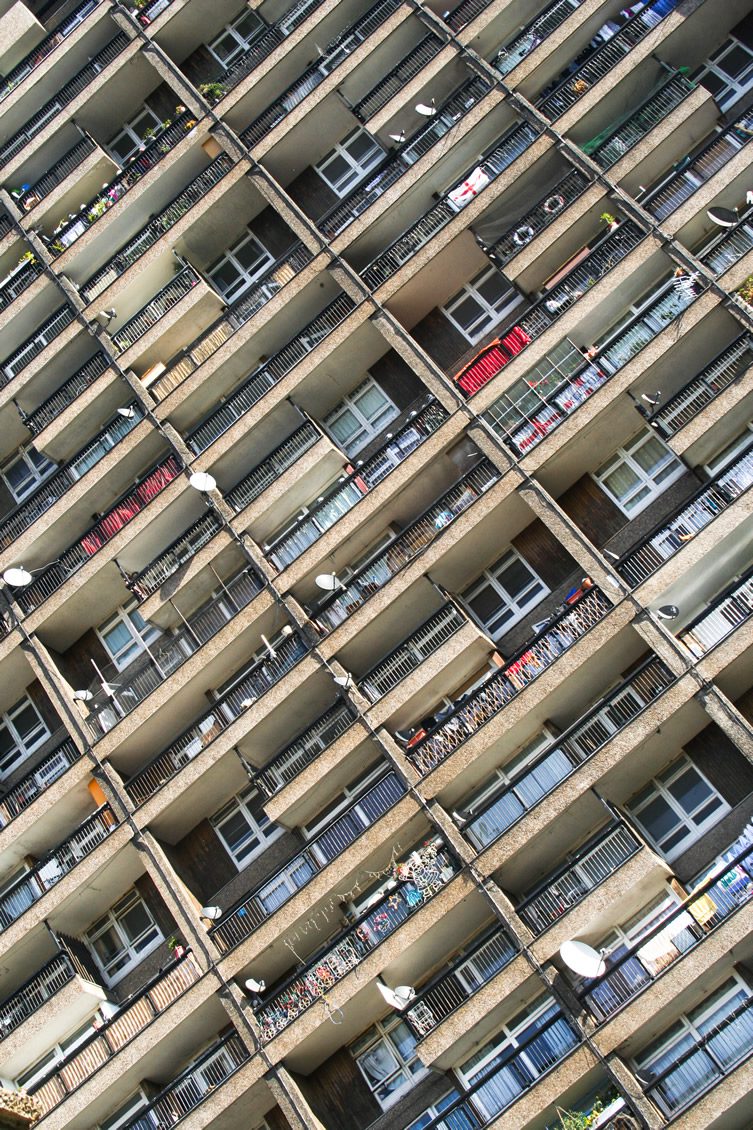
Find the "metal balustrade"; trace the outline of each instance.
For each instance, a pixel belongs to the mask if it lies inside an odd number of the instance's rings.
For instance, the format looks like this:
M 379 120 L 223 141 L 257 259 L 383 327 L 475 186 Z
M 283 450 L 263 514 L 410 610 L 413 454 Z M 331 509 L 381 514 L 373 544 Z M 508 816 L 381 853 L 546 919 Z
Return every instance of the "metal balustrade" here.
M 222 153 L 164 208 L 80 287 L 81 294 L 87 301 L 91 301 L 119 277 L 167 232 L 217 184 L 233 167 L 232 159 L 226 154 Z
M 631 588 L 639 585 L 655 572 L 737 499 L 753 485 L 753 451 L 749 450 L 695 492 L 671 517 L 656 525 L 637 545 L 621 556 L 614 566 Z
M 746 112 L 727 128 L 719 132 L 692 157 L 679 162 L 674 173 L 641 199 L 642 206 L 659 222 L 669 216 L 697 191 L 702 184 L 709 180 L 747 145 L 753 136 L 753 113 Z
M 258 115 L 240 135 L 244 144 L 251 147 L 261 140 L 335 70 L 399 7 L 400 0 L 378 0 L 365 14 L 330 41 L 322 51 L 318 62 L 308 67 L 262 114 Z
M 0 827 L 4 827 L 24 811 L 39 795 L 47 790 L 67 769 L 81 758 L 81 753 L 72 740 L 67 737 L 29 772 L 16 783 L 5 790 L 0 798 Z
M 418 1040 L 423 1038 L 468 1000 L 514 959 L 518 950 L 502 928 L 494 926 L 450 964 L 449 969 L 442 971 L 417 993 L 404 1015 L 406 1021 Z
M 319 8 L 323 0 L 298 0 L 284 15 L 253 40 L 244 53 L 228 70 L 224 70 L 214 76 L 214 81 L 220 83 L 223 89 L 223 96 L 233 89 L 265 60 L 297 27 L 301 25 L 311 12 Z
M 632 675 L 623 681 L 560 736 L 554 740 L 521 772 L 483 803 L 471 806 L 462 828 L 463 833 L 479 851 L 499 839 L 505 831 L 539 803 L 657 700 L 674 681 L 674 676 L 658 658 L 651 657 Z
M 629 828 L 618 820 L 609 826 L 574 855 L 570 861 L 549 875 L 516 908 L 520 918 L 537 937 L 549 928 L 572 907 L 578 904 L 612 875 L 640 849 L 641 844 Z
M 143 143 L 137 152 L 111 181 L 104 185 L 101 191 L 80 208 L 78 214 L 58 225 L 50 237 L 44 237 L 53 258 L 61 254 L 76 241 L 117 203 L 186 136 L 187 129 L 193 121 L 190 112 L 186 111 L 166 128 L 159 127 L 160 131 L 151 141 Z
M 32 867 L 0 896 L 0 933 L 10 928 L 26 910 L 39 900 L 80 862 L 100 845 L 117 826 L 116 817 L 108 805 L 104 805 L 82 823 L 76 831 Z
M 461 2 L 451 11 L 444 18 L 449 27 L 456 31 L 464 27 L 473 19 L 488 7 L 492 0 L 461 0 Z
M 632 149 L 635 145 L 669 115 L 697 87 L 680 70 L 664 80 L 661 88 L 644 100 L 629 117 L 608 128 L 588 142 L 579 147 L 603 169 L 609 168 Z
M 151 645 L 146 652 L 126 668 L 119 670 L 114 666 L 102 669 L 101 673 L 105 681 L 93 683 L 91 690 L 93 696 L 86 704 L 89 710 L 89 724 L 95 738 L 99 738 L 142 703 L 152 693 L 159 688 L 203 646 L 233 620 L 239 611 L 248 606 L 263 587 L 261 580 L 250 567 L 222 585 L 222 591 L 198 611 L 185 619 L 184 626 L 173 634 L 164 636 Z
M 169 7 L 173 0 L 152 0 L 152 2 L 139 10 L 136 16 L 139 22 L 144 23 L 145 20 L 148 24 Z
M 164 1012 L 200 978 L 201 972 L 192 955 L 189 951 L 122 1003 L 116 1014 L 100 1023 L 98 1028 L 43 1077 L 27 1088 L 41 1106 L 43 1115 L 49 1113 L 138 1035 L 155 1019 Z
M 393 539 L 386 548 L 356 570 L 350 580 L 318 605 L 311 613 L 323 629 L 334 629 L 378 591 L 412 559 L 421 552 L 500 478 L 499 470 L 486 459 L 481 459 L 479 463 L 433 503 L 424 513 Z
M 16 350 L 0 364 L 0 388 L 4 387 L 25 368 L 57 337 L 62 333 L 64 329 L 74 321 L 75 313 L 73 307 L 67 306 L 57 311 L 29 338 Z
M 78 399 L 109 367 L 108 358 L 102 353 L 98 353 L 83 365 L 34 411 L 23 416 L 23 424 L 36 437 L 48 426 L 55 421 L 64 410 Z
M 714 876 L 693 889 L 686 899 L 663 913 L 662 917 L 613 960 L 607 955 L 605 972 L 598 977 L 588 981 L 578 994 L 597 1024 L 603 1023 L 648 987 L 655 979 L 703 941 L 709 934 L 750 900 L 753 895 L 753 850 L 749 847 L 729 861 L 726 871 L 716 866 Z
M 15 299 L 21 295 L 44 271 L 44 265 L 32 257 L 21 264 L 0 284 L 0 311 L 7 309 Z
M 122 353 L 134 344 L 160 321 L 200 280 L 198 275 L 191 266 L 186 266 L 167 284 L 135 315 L 125 323 L 123 327 L 112 335 L 113 342 Z
M 374 169 L 365 184 L 354 189 L 350 195 L 330 209 L 316 221 L 316 226 L 327 238 L 332 239 L 346 228 L 403 176 L 405 172 L 432 148 L 490 89 L 490 84 L 478 76 L 461 85 L 437 110 L 436 114 L 397 150 L 393 151 L 381 165 Z
M 216 924 L 211 927 L 210 933 L 221 952 L 225 953 L 234 948 L 272 916 L 278 908 L 287 902 L 333 860 L 352 847 L 358 838 L 405 795 L 406 787 L 393 771 L 389 771 L 325 828 L 306 844 L 305 848 L 231 907 Z
M 12 229 L 13 225 L 8 215 L 3 212 L 0 216 L 0 239 L 4 238 Z
M 359 689 L 373 704 L 388 693 L 403 680 L 420 667 L 422 663 L 467 623 L 466 617 L 454 604 L 448 603 L 426 620 L 400 644 L 389 652 L 363 675 L 358 680 Z
M 568 173 L 550 189 L 546 197 L 539 201 L 532 209 L 525 213 L 499 238 L 485 251 L 493 261 L 501 266 L 518 254 L 522 248 L 550 225 L 566 207 L 576 200 L 585 190 L 590 183 L 583 174 L 575 169 Z
M 459 207 L 452 202 L 452 194 L 436 203 L 417 221 L 408 228 L 359 273 L 365 284 L 374 289 L 391 277 L 422 247 L 457 215 Z M 482 155 L 472 169 L 466 171 L 458 181 L 462 186 L 477 166 L 482 170 L 487 182 L 491 183 L 519 157 L 539 135 L 532 126 L 524 123 L 512 127 L 496 145 Z
M 48 172 L 26 190 L 11 193 L 24 211 L 30 211 L 34 206 L 51 193 L 72 173 L 78 169 L 85 158 L 95 150 L 96 144 L 90 136 L 86 135 L 60 159 L 52 165 Z
M 293 466 L 300 456 L 322 438 L 322 432 L 310 421 L 306 421 L 280 444 L 233 488 L 225 496 L 225 501 L 238 513 L 257 498 L 288 469 Z
M 408 82 L 422 71 L 425 65 L 441 51 L 444 42 L 431 33 L 425 37 L 358 101 L 350 108 L 357 119 L 363 123 L 380 110 L 396 95 L 400 93 Z
M 410 420 L 365 461 L 358 461 L 358 466 L 347 475 L 341 475 L 335 485 L 325 490 L 322 498 L 313 505 L 281 536 L 264 546 L 264 553 L 278 569 L 282 569 L 297 559 L 343 516 L 349 512 L 443 424 L 447 417 L 444 407 L 433 401 L 414 414 Z
M 87 0 L 75 9 L 50 33 L 44 38 L 0 79 L 0 103 L 23 82 L 23 80 L 45 61 L 66 38 L 75 31 L 98 6 L 101 0 Z
M 672 11 L 679 0 L 663 0 L 661 14 L 649 5 L 627 21 L 621 29 L 593 52 L 589 59 L 559 82 L 553 91 L 538 99 L 535 103 L 539 111 L 554 121 L 567 111 L 589 90 L 622 62 L 639 43 Z
M 307 959 L 304 968 L 273 989 L 266 1001 L 254 1010 L 261 1029 L 262 1041 L 268 1042 L 290 1025 L 294 1020 L 324 995 L 329 988 L 359 966 L 362 960 L 445 886 L 457 872 L 457 864 L 441 846 L 433 855 L 425 849 L 412 853 L 410 859 L 395 867 L 395 890 L 380 899 L 359 917 L 354 924 L 342 931 L 315 955 Z
M 308 652 L 308 647 L 304 640 L 295 633 L 276 646 L 276 658 L 266 657 L 256 661 L 230 690 L 219 696 L 213 703 L 213 708 L 189 727 L 143 769 L 124 785 L 135 805 L 143 803 L 158 791 L 210 743 L 288 673 Z
M 178 538 L 173 541 L 161 554 L 150 562 L 144 569 L 128 578 L 127 584 L 139 600 L 143 600 L 156 591 L 203 547 L 207 544 L 222 527 L 221 520 L 214 511 L 208 511 L 203 515 Z
M 715 1086 L 733 1070 L 753 1055 L 753 997 L 749 997 L 718 1023 L 700 1035 L 688 1028 L 683 1043 L 677 1045 L 677 1055 L 673 1063 L 656 1075 L 651 1073 L 650 1081 L 643 1089 L 663 1114 L 672 1117 L 696 1102 L 701 1096 Z
M 268 390 L 272 388 L 356 309 L 355 301 L 347 294 L 342 293 L 298 333 L 296 337 L 256 370 L 194 429 L 186 436 L 186 442 L 195 455 L 202 453 L 259 401 Z
M 354 723 L 355 715 L 347 702 L 340 702 L 329 709 L 301 734 L 268 762 L 256 773 L 255 782 L 266 797 L 270 798 L 280 791 L 310 765 Z
M 133 403 L 128 406 L 132 416 L 124 417 L 119 415 L 112 421 L 59 469 L 42 481 L 34 492 L 22 502 L 7 516 L 0 521 L 0 548 L 7 548 L 57 502 L 61 500 L 76 483 L 134 430 L 144 418 L 144 411 L 139 404 Z
M 77 975 L 77 971 L 67 953 L 60 952 L 22 985 L 18 990 L 0 1004 L 0 1038 L 4 1039 L 38 1010 Z
M 463 695 L 437 724 L 416 740 L 416 735 L 406 750 L 406 756 L 422 776 L 427 774 L 501 711 L 506 705 L 553 664 L 566 651 L 604 619 L 612 606 L 598 588 L 592 588 L 583 593 L 574 603 L 558 614 L 498 670 L 491 675 L 479 686 Z
M 75 573 L 140 512 L 155 497 L 181 473 L 181 466 L 173 455 L 147 473 L 137 487 L 124 496 L 100 519 L 95 523 L 71 546 L 60 554 L 56 561 L 46 568 L 25 588 L 16 592 L 16 601 L 27 614 L 33 611 L 63 586 L 67 579 Z
M 666 437 L 672 436 L 693 420 L 702 409 L 711 402 L 748 370 L 753 362 L 753 340 L 748 334 L 743 334 L 719 354 L 694 378 L 685 385 L 672 397 L 651 415 L 651 423 Z
M 26 122 L 24 126 L 0 146 L 0 163 L 5 164 L 22 151 L 35 135 L 46 126 L 69 104 L 88 87 L 107 65 L 120 55 L 130 42 L 129 38 L 123 33 L 118 33 L 107 45 L 96 54 L 67 82 L 60 87 L 53 99 L 49 101 Z
M 680 632 L 678 637 L 697 658 L 703 656 L 753 616 L 753 570 L 748 570 L 742 577 L 736 580 L 717 595 L 705 610 L 697 616 Z
M 753 227 L 743 219 L 735 229 L 713 239 L 711 245 L 697 253 L 699 260 L 718 276 L 740 261 L 753 247 Z
M 542 43 L 551 34 L 579 7 L 582 0 L 555 0 L 549 5 L 521 30 L 515 37 L 499 50 L 493 64 L 502 76 L 506 76 Z

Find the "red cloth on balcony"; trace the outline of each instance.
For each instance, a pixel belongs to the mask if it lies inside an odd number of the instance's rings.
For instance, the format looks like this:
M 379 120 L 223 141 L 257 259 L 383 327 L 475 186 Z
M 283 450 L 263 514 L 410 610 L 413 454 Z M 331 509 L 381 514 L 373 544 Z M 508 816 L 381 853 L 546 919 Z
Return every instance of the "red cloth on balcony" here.
M 503 368 L 510 358 L 520 352 L 531 340 L 528 334 L 519 326 L 515 326 L 501 339 L 496 339 L 479 352 L 467 365 L 456 374 L 453 380 L 466 395 L 471 396 L 476 392 Z
M 526 331 L 519 326 L 515 326 L 502 340 L 502 343 L 512 357 L 520 352 L 531 340 Z

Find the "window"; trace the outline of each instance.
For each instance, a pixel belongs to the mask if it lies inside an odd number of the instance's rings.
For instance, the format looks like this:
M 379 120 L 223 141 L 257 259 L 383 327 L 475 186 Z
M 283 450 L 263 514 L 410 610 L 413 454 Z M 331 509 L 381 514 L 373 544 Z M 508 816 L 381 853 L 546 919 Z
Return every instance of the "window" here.
M 133 1095 L 111 1115 L 99 1124 L 99 1130 L 120 1130 L 124 1127 L 128 1126 L 133 1116 L 137 1114 L 148 1104 L 144 1093 L 140 1091 Z
M 226 70 L 243 55 L 251 43 L 266 26 L 255 11 L 245 8 L 237 17 L 224 27 L 222 31 L 208 46 L 210 52 Z
M 749 422 L 739 434 L 707 463 L 705 468 L 709 475 L 713 476 L 724 470 L 728 465 L 737 459 L 753 445 L 753 422 Z
M 452 1090 L 438 1100 L 424 1111 L 419 1117 L 409 1124 L 406 1130 L 421 1130 L 430 1125 L 433 1119 L 439 1118 L 450 1105 L 461 1097 L 458 1091 Z M 469 1116 L 461 1110 L 458 1113 L 456 1122 L 451 1116 L 444 1125 L 450 1130 L 470 1130 L 477 1120 L 469 1121 Z
M 493 266 L 482 272 L 460 290 L 442 309 L 442 313 L 464 336 L 471 344 L 476 342 L 498 324 L 503 317 L 523 300 L 503 275 L 498 272 Z
M 628 808 L 653 845 L 669 860 L 674 859 L 699 839 L 701 835 L 720 820 L 730 809 L 729 805 L 684 754 L 679 760 L 658 776 L 629 803 Z
M 50 732 L 30 698 L 26 695 L 6 712 L 0 715 L 0 780 L 5 777 L 50 737 Z
M 49 1071 L 79 1045 L 90 1036 L 93 1030 L 90 1021 L 65 1039 L 56 1044 L 40 1059 L 15 1080 L 18 1089 L 26 1089 L 42 1078 Z
M 240 871 L 273 840 L 282 834 L 282 830 L 271 823 L 263 810 L 263 800 L 261 794 L 252 786 L 236 796 L 210 819 L 223 845 Z
M 144 142 L 161 123 L 160 119 L 146 104 L 133 119 L 123 125 L 122 129 L 109 143 L 108 147 L 114 158 L 122 164 L 140 149 Z
M 272 257 L 255 236 L 249 233 L 229 249 L 208 269 L 207 274 L 212 283 L 227 302 L 234 302 L 273 261 Z
M 97 629 L 97 634 L 119 672 L 124 670 L 135 658 L 147 650 L 148 646 L 162 636 L 161 631 L 143 619 L 136 609 L 137 602 L 133 601 L 118 610 L 104 625 Z
M 406 1023 L 393 1014 L 375 1025 L 349 1049 L 370 1089 L 384 1111 L 388 1109 L 403 1093 L 411 1088 L 415 1079 L 425 1075 L 428 1070 L 418 1059 L 416 1053 L 416 1040 Z
M 341 198 L 347 195 L 385 156 L 385 152 L 377 142 L 364 130 L 359 127 L 352 132 L 318 163 L 314 166 L 316 171 L 329 187 Z
M 1 469 L 0 473 L 15 501 L 20 502 L 34 492 L 39 485 L 56 469 L 56 464 L 30 446 L 22 449 Z
M 605 492 L 628 517 L 634 517 L 684 473 L 686 467 L 651 429 L 645 428 L 628 445 L 617 450 L 608 462 L 595 473 L 594 478 Z
M 478 624 L 495 640 L 500 638 L 532 608 L 551 591 L 516 551 L 510 550 L 492 567 L 484 572 L 480 578 L 462 594 L 462 599 Z
M 338 445 L 350 456 L 354 455 L 378 435 L 388 423 L 399 415 L 399 410 L 395 404 L 372 378 L 370 376 L 340 402 L 335 410 L 325 417 L 324 426 Z
M 726 110 L 745 93 L 753 82 L 753 50 L 731 35 L 728 40 L 715 52 L 709 58 L 707 62 L 694 76 L 694 81 L 706 87 L 714 97 L 720 109 Z
M 84 935 L 85 939 L 109 985 L 113 985 L 163 940 L 163 936 L 146 905 L 135 889 L 129 892 L 112 907 L 106 914 L 96 921 Z

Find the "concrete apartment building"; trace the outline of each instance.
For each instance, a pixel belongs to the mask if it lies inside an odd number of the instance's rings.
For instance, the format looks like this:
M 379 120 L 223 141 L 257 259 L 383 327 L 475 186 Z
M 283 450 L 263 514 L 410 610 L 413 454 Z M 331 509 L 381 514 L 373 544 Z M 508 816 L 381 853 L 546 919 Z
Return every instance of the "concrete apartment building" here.
M 753 1124 L 753 249 L 753 4 L 748 0 L 278 0 L 0 0 L 0 1084 L 6 1124 L 75 1130 L 200 1130 L 749 1129 Z

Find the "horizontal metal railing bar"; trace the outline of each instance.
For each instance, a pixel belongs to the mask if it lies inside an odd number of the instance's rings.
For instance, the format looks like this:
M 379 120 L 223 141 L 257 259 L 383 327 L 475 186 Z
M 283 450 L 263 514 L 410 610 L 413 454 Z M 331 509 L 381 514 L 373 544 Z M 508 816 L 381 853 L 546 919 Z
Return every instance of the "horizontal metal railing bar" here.
M 8 278 L 0 287 L 0 311 L 7 309 L 17 297 L 21 295 L 44 272 L 44 265 L 35 259 L 30 259 L 15 272 L 12 278 Z
M 261 495 L 285 471 L 295 464 L 299 457 L 322 438 L 322 433 L 312 421 L 306 421 L 249 472 L 225 496 L 225 501 L 238 513 Z
M 131 575 L 128 579 L 129 587 L 141 601 L 154 592 L 171 576 L 194 556 L 222 527 L 221 521 L 213 510 L 204 514 L 181 535 L 168 545 L 166 549 L 139 572 Z
M 659 89 L 641 102 L 630 117 L 613 128 L 605 131 L 605 136 L 579 147 L 604 169 L 611 167 L 688 96 L 696 89 L 696 85 L 678 71 L 670 76 Z
M 568 19 L 583 0 L 556 0 L 548 5 L 511 40 L 499 49 L 493 65 L 503 76 L 508 74 Z
M 426 64 L 439 53 L 443 46 L 442 40 L 433 33 L 429 33 L 362 97 L 350 108 L 359 121 L 364 122 L 389 102 L 391 98 L 400 92 L 408 81 L 417 75 Z
M 95 150 L 96 144 L 91 137 L 85 135 L 37 181 L 25 192 L 12 193 L 24 210 L 29 211 L 40 201 L 51 193 L 62 181 L 79 167 L 85 157 Z
M 199 283 L 200 277 L 190 266 L 186 266 L 168 283 L 155 294 L 150 301 L 119 329 L 113 333 L 112 340 L 119 350 L 125 351 L 143 336 L 183 298 Z
M 99 4 L 101 0 L 84 0 L 84 2 L 66 16 L 59 24 L 0 79 L 0 102 L 19 86 L 21 82 L 49 57 L 55 50 L 84 20 Z
M 360 689 L 371 702 L 376 702 L 420 666 L 425 659 L 440 647 L 468 622 L 465 616 L 455 604 L 449 602 L 434 614 L 427 618 L 407 637 L 379 660 L 357 680 Z
M 753 338 L 745 332 L 715 356 L 697 375 L 651 414 L 650 421 L 658 425 L 663 435 L 673 435 L 696 417 L 697 413 L 743 375 L 753 363 Z M 743 359 L 742 367 L 736 363 Z
M 293 780 L 325 750 L 351 727 L 357 716 L 347 701 L 341 701 L 328 709 L 311 725 L 261 767 L 255 775 L 255 782 L 267 798 L 271 798 Z
M 59 952 L 12 994 L 0 1002 L 0 1038 L 5 1038 L 38 1010 L 76 976 L 76 970 L 67 953 Z
M 39 434 L 56 419 L 63 410 L 71 404 L 109 368 L 109 361 L 105 354 L 99 352 L 82 366 L 37 408 L 23 417 L 24 424 L 35 436 Z
M 21 814 L 36 797 L 43 792 L 71 766 L 83 756 L 71 738 L 67 737 L 30 771 L 17 782 L 9 787 L 0 797 L 0 826 L 4 826 Z M 61 769 L 53 776 L 49 775 L 52 767 Z

